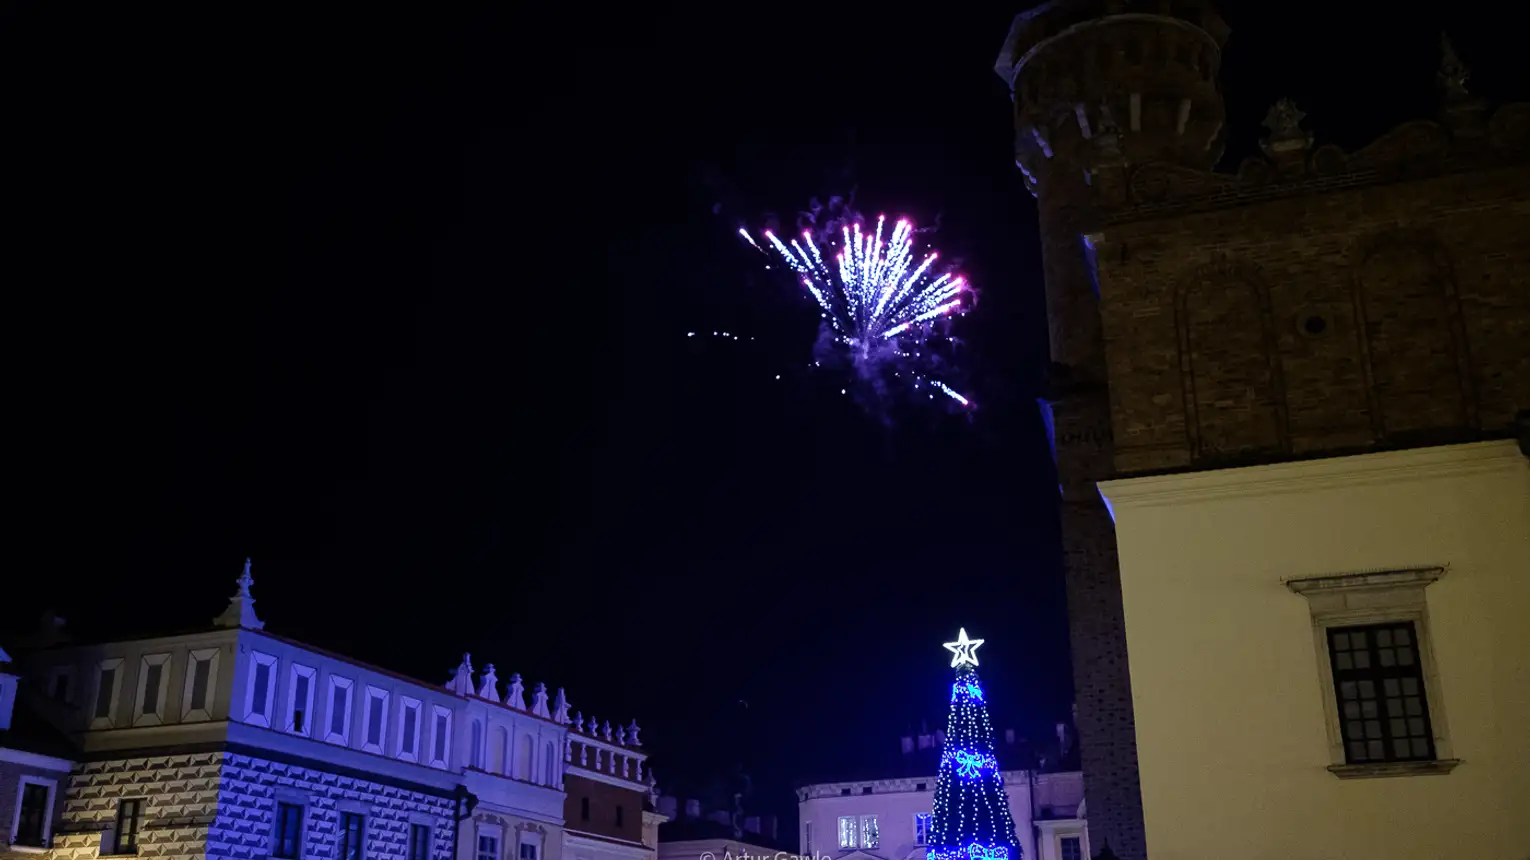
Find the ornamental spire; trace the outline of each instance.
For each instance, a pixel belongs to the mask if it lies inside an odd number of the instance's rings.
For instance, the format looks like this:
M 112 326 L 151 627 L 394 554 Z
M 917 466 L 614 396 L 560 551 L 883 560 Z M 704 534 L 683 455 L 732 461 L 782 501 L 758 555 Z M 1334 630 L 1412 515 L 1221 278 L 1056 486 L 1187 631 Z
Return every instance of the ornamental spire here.
M 250 591 L 253 581 L 251 573 L 251 559 L 247 558 L 241 575 L 236 581 L 238 587 L 236 593 L 230 598 L 228 608 L 212 622 L 217 626 L 224 628 L 245 628 L 255 630 L 263 629 L 263 624 L 256 615 L 254 609 L 255 600 Z

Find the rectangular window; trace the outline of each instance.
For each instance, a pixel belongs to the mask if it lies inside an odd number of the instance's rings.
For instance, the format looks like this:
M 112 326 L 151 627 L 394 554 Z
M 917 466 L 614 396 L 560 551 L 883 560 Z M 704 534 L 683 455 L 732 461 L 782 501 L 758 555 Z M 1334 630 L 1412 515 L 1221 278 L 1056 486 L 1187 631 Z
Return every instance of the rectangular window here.
M 69 703 L 72 699 L 72 673 L 66 666 L 55 670 L 51 687 L 51 695 L 54 700 L 61 703 Z
M 433 756 L 435 760 L 444 762 L 446 758 L 447 736 L 448 716 L 438 713 L 435 718 L 434 749 Z
M 245 722 L 270 729 L 273 725 L 272 718 L 275 695 L 275 674 L 277 670 L 278 660 L 275 656 L 252 650 L 248 666 L 249 672 L 245 692 Z
M 581 821 L 590 821 L 590 801 L 588 797 L 582 797 L 580 802 L 581 814 Z
M 94 713 L 94 718 L 100 720 L 109 720 L 111 716 L 111 709 L 113 702 L 116 679 L 116 669 L 103 667 L 100 671 Z
M 190 651 L 187 656 L 185 675 L 182 686 L 181 717 L 183 721 L 211 720 L 217 683 L 217 672 L 220 656 L 220 648 L 209 648 Z
M 1081 838 L 1077 836 L 1066 836 L 1061 838 L 1060 843 L 1060 860 L 1084 860 L 1081 845 Z
M 406 699 L 402 704 L 402 724 L 400 742 L 400 757 L 412 761 L 416 760 L 417 754 L 420 704 L 416 701 Z
M 12 840 L 12 844 L 39 848 L 46 848 L 47 825 L 51 817 L 50 786 L 45 784 L 27 781 L 23 778 L 21 789 L 20 805 L 17 814 L 15 831 Z
M 619 827 L 623 826 L 624 820 L 624 811 L 622 805 L 617 805 L 615 808 L 615 825 Z
M 1354 764 L 1378 762 L 1433 760 L 1435 754 L 1418 650 L 1416 631 L 1412 622 L 1393 623 L 1328 629 L 1329 649 L 1347 763 Z
M 519 851 L 519 860 L 537 860 L 537 845 L 533 843 L 521 843 Z
M 841 816 L 838 820 L 838 840 L 840 848 L 857 848 L 857 819 L 852 816 Z
M 141 706 L 145 714 L 157 714 L 156 705 L 159 698 L 160 685 L 162 681 L 163 665 L 152 665 L 147 667 L 144 689 L 144 694 Z
M 929 831 L 931 816 L 929 813 L 917 813 L 914 817 L 914 844 L 920 846 L 926 845 L 929 837 Z
M 810 855 L 813 851 L 812 843 L 813 831 L 811 822 L 804 822 L 803 827 L 803 841 L 800 849 L 800 853 L 806 855 Z
M 140 660 L 134 697 L 133 726 L 155 726 L 163 723 L 165 715 L 165 702 L 167 689 L 166 676 L 170 666 L 171 655 L 166 653 L 143 655 Z
M 368 713 L 368 728 L 367 743 L 373 745 L 380 745 L 381 741 L 383 710 L 384 712 L 384 699 L 380 696 L 373 696 L 369 698 Z
M 879 834 L 876 816 L 863 816 L 861 820 L 861 840 L 859 848 L 879 848 Z
M 355 813 L 342 813 L 341 817 L 340 850 L 338 860 L 362 860 L 363 856 L 364 825 L 362 815 Z
M 451 734 L 452 730 L 451 710 L 439 705 L 434 705 L 432 709 L 433 717 L 431 725 L 432 735 L 430 744 L 432 752 L 432 757 L 429 764 L 436 767 L 450 767 Z
M 476 860 L 499 860 L 498 853 L 498 838 L 492 835 L 480 834 L 478 840 Z
M 430 860 L 431 854 L 431 827 L 423 824 L 413 824 L 410 831 L 409 860 Z
M 300 805 L 278 802 L 274 843 L 272 857 L 294 860 L 299 857 L 302 844 L 303 822 L 303 809 Z
M 137 837 L 142 815 L 142 801 L 138 799 L 119 800 L 116 819 L 114 854 L 129 854 L 136 853 L 137 845 Z
M 293 698 L 294 702 L 292 720 L 292 731 L 301 734 L 305 734 L 307 730 L 307 714 L 310 706 L 312 679 L 311 675 L 296 674 L 295 678 Z
M 271 666 L 264 663 L 257 663 L 254 670 L 255 672 L 253 690 L 251 701 L 251 711 L 257 713 L 264 713 L 266 709 L 267 699 L 269 692 L 271 672 Z
M 329 678 L 328 697 L 328 713 L 324 724 L 326 731 L 324 739 L 328 742 L 349 746 L 350 740 L 349 733 L 353 700 L 352 690 L 354 682 L 350 679 L 332 674 Z

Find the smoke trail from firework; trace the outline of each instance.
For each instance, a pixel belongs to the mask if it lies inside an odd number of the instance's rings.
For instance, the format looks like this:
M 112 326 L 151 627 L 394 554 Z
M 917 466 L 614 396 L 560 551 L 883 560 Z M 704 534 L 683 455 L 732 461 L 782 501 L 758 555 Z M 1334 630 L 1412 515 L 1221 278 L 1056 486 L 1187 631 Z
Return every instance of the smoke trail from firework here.
M 916 259 L 913 223 L 900 218 L 886 237 L 886 216 L 879 216 L 874 233 L 863 231 L 860 223 L 841 225 L 837 237 L 832 232 L 823 237 L 831 249 L 838 247 L 830 261 L 810 230 L 787 243 L 767 229 L 762 235 L 797 275 L 820 308 L 836 339 L 850 348 L 852 357 L 863 375 L 871 376 L 874 366 L 883 361 L 917 354 L 930 334 L 930 326 L 937 318 L 963 311 L 964 297 L 972 291 L 961 275 L 935 271 L 938 255 L 935 251 Z M 927 382 L 964 406 L 971 401 L 936 379 Z M 761 253 L 767 253 L 746 229 L 739 229 L 740 236 Z M 915 380 L 924 379 L 915 371 Z

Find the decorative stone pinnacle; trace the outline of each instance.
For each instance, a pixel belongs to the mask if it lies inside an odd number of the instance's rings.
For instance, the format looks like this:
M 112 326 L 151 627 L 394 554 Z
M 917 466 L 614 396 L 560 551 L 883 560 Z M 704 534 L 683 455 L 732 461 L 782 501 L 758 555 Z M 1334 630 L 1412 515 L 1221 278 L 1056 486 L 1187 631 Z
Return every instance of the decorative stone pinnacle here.
M 1302 129 L 1300 125 L 1306 114 L 1298 108 L 1294 102 L 1288 98 L 1282 98 L 1271 107 L 1262 123 L 1270 133 L 1268 137 L 1271 142 L 1307 137 L 1308 133 Z
M 635 747 L 641 747 L 641 743 L 639 739 L 639 734 L 640 728 L 634 718 L 627 728 L 628 741 L 631 746 Z
M 1437 80 L 1448 101 L 1460 101 L 1472 98 L 1466 86 L 1470 76 L 1470 71 L 1456 53 L 1447 35 L 1441 32 L 1441 60 L 1437 76 Z
M 254 609 L 255 600 L 251 594 L 253 579 L 251 572 L 251 559 L 247 558 L 241 575 L 236 581 L 238 588 L 235 594 L 230 598 L 228 608 L 212 622 L 217 626 L 225 628 L 244 628 L 256 630 L 263 629 L 263 624 L 256 615 Z

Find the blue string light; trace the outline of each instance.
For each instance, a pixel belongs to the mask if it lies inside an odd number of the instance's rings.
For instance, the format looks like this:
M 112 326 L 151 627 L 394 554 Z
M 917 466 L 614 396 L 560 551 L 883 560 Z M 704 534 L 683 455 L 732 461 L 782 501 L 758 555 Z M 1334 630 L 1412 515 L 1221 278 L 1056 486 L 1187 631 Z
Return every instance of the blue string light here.
M 956 642 L 944 645 L 952 654 L 956 677 L 952 690 L 951 708 L 938 776 L 926 860 L 1024 860 L 1015 835 L 1014 824 L 994 749 L 994 734 L 986 708 L 984 693 L 977 676 L 975 650 L 983 641 L 967 639 L 964 629 Z

